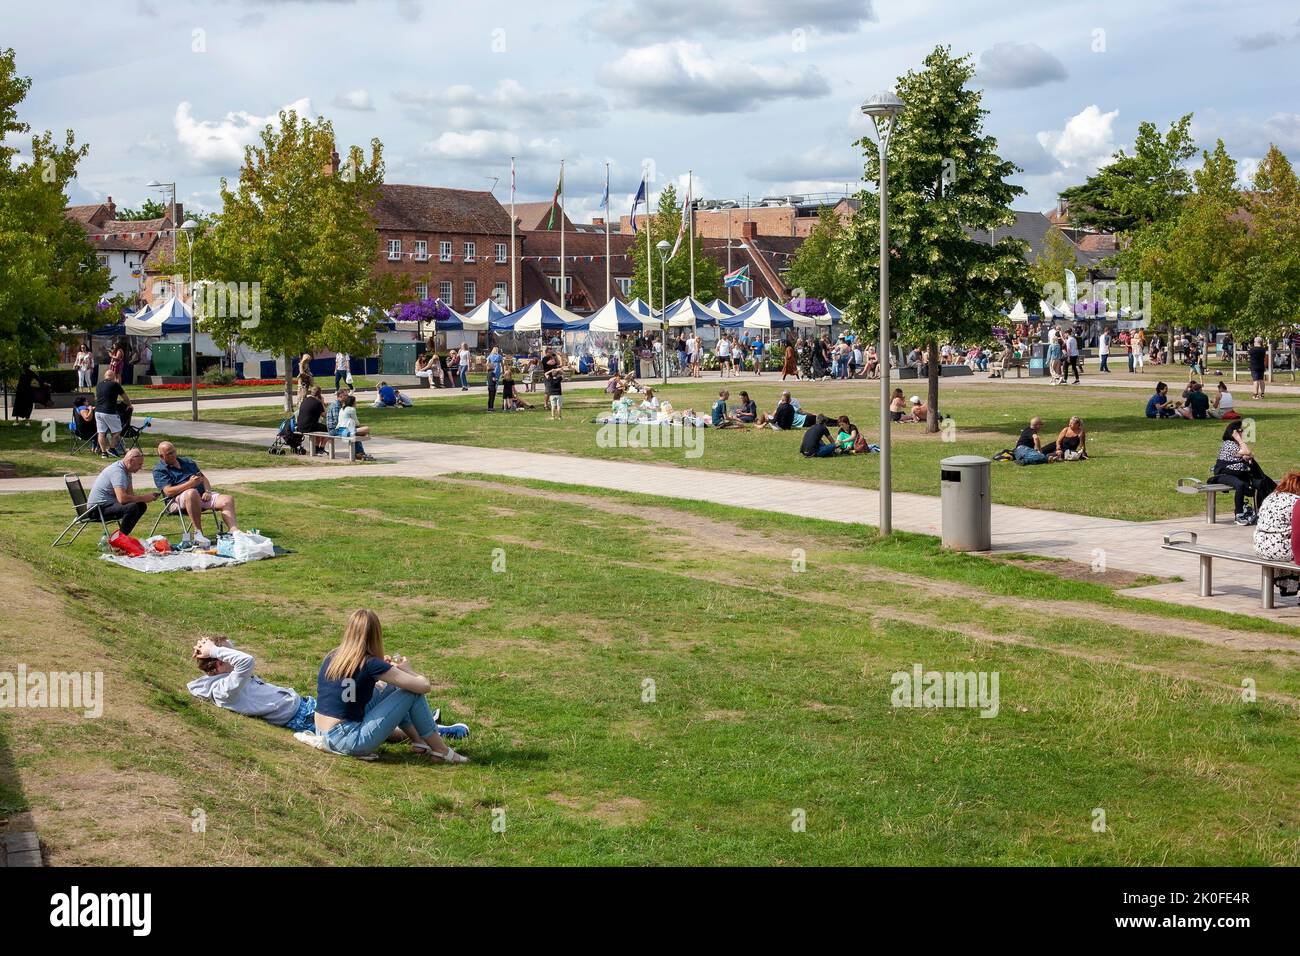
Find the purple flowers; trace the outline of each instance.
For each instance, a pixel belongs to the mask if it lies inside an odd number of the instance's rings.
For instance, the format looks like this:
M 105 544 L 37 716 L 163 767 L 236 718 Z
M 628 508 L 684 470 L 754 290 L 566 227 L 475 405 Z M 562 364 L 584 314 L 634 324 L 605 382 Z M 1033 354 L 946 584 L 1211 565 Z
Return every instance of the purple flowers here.
M 395 320 L 406 322 L 422 322 L 431 324 L 439 320 L 448 320 L 451 316 L 450 311 L 440 299 L 424 299 L 404 303 L 394 308 L 390 313 Z
M 797 297 L 787 303 L 786 308 L 798 314 L 809 316 L 816 316 L 825 315 L 827 310 L 822 300 L 810 297 Z

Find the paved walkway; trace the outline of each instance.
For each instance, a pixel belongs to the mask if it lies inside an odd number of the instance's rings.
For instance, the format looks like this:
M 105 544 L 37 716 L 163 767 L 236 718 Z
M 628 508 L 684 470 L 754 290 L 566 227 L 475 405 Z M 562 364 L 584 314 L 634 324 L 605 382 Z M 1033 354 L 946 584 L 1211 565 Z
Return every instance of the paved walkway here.
M 220 486 L 273 481 L 304 481 L 356 476 L 428 478 L 454 472 L 474 472 L 722 504 L 848 523 L 877 524 L 878 495 L 876 491 L 786 478 L 724 473 L 694 468 L 589 459 L 580 457 L 375 437 L 366 445 L 382 462 L 354 465 L 341 460 L 279 467 L 212 470 L 212 480 Z M 1177 529 L 1195 529 L 1203 541 L 1230 549 L 1250 551 L 1251 530 L 1223 522 L 1211 528 L 1199 517 L 1140 523 L 1001 505 L 992 506 L 993 549 L 1068 559 L 1092 567 L 1185 579 L 1180 583 L 1131 590 L 1127 593 L 1183 604 L 1196 600 L 1197 561 L 1192 557 L 1160 550 L 1162 535 Z M 1290 604 L 1267 613 L 1257 606 L 1258 571 L 1243 565 L 1220 563 L 1215 567 L 1215 608 L 1300 623 L 1300 608 Z M 275 430 L 221 423 L 169 420 L 167 428 L 170 435 L 267 447 L 273 440 Z M 940 503 L 938 497 L 896 492 L 892 500 L 895 529 L 938 536 L 940 532 Z M 0 481 L 0 493 L 63 490 L 62 478 L 21 478 Z

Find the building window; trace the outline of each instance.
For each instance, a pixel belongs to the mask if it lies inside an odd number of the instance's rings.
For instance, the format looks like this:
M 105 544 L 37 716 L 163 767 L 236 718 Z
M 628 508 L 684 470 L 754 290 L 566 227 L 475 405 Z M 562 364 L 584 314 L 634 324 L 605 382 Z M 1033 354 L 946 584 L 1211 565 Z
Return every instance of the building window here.
M 495 259 L 496 263 L 501 264 L 507 262 L 507 244 L 503 243 L 495 243 L 495 249 L 496 255 Z
M 418 300 L 428 300 L 428 284 L 424 282 L 416 283 L 416 296 Z
M 560 290 L 560 276 L 547 276 L 549 282 L 553 290 L 558 294 Z M 566 274 L 564 287 L 566 296 L 572 293 L 572 285 L 573 277 Z
M 96 256 L 100 267 L 108 267 L 108 256 L 105 254 L 100 254 Z
M 449 241 L 439 241 L 439 259 L 443 262 L 450 262 L 452 259 L 452 243 Z
M 476 292 L 476 284 L 475 280 L 464 280 L 463 287 L 463 305 L 467 308 L 477 305 Z
M 388 240 L 388 260 L 393 261 L 401 260 L 401 241 L 396 239 Z
M 493 297 L 497 304 L 504 308 L 508 307 L 508 287 L 507 283 L 503 281 L 495 282 L 494 288 Z
M 449 306 L 453 300 L 453 283 L 447 279 L 439 282 L 439 297 L 443 303 Z
M 170 286 L 168 282 L 164 280 L 155 282 L 153 286 L 153 296 L 155 299 L 168 297 L 170 294 Z
M 620 294 L 625 298 L 631 295 L 632 277 L 615 277 L 615 282 Z
M 474 242 L 467 242 L 464 243 L 464 257 L 465 261 L 470 262 L 474 261 L 476 254 L 476 246 Z
M 414 256 L 417 261 L 427 261 L 428 257 L 427 246 L 427 241 L 416 241 L 415 246 L 415 254 Z

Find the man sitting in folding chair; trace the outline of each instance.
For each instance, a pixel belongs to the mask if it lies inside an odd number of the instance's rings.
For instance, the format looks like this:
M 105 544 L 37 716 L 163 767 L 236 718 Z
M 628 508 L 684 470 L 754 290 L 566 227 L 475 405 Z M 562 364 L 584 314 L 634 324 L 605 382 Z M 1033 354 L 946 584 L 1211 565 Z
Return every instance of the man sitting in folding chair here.
M 198 548 L 207 548 L 212 543 L 202 534 L 202 516 L 204 511 L 213 512 L 219 534 L 222 522 L 232 531 L 237 530 L 234 499 L 229 494 L 216 494 L 207 478 L 192 459 L 179 456 L 172 442 L 164 441 L 158 445 L 159 463 L 153 468 L 153 481 L 165 500 L 164 506 L 154 526 L 155 532 L 163 514 L 175 514 L 180 516 L 183 532 L 183 541 L 190 538 L 190 523 L 194 528 L 193 545 Z
M 157 492 L 135 493 L 131 476 L 140 470 L 144 459 L 143 453 L 137 448 L 129 450 L 122 459 L 111 463 L 103 469 L 95 481 L 87 498 L 86 507 L 87 514 L 95 512 L 102 521 L 117 521 L 123 534 L 128 535 L 145 514 L 148 503 L 155 501 L 159 496 Z

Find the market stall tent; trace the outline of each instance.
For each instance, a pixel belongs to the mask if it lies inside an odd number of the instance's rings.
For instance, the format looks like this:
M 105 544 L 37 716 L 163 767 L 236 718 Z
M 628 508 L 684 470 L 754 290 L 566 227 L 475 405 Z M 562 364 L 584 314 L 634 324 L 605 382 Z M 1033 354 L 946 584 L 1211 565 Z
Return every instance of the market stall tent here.
M 492 321 L 489 326 L 496 332 L 535 332 L 543 330 L 568 331 L 581 331 L 587 328 L 588 320 L 573 313 L 544 301 L 539 300 L 521 309 Z
M 675 327 L 710 326 L 718 324 L 725 316 L 712 311 L 694 298 L 688 297 L 679 301 L 675 308 L 668 309 L 668 326 Z
M 589 332 L 639 332 L 658 329 L 661 324 L 659 320 L 635 311 L 618 299 L 612 299 L 587 319 Z
M 815 318 L 793 312 L 778 303 L 766 298 L 760 298 L 755 300 L 735 315 L 721 319 L 719 323 L 724 328 L 775 329 L 798 327 L 809 328 L 816 326 Z

